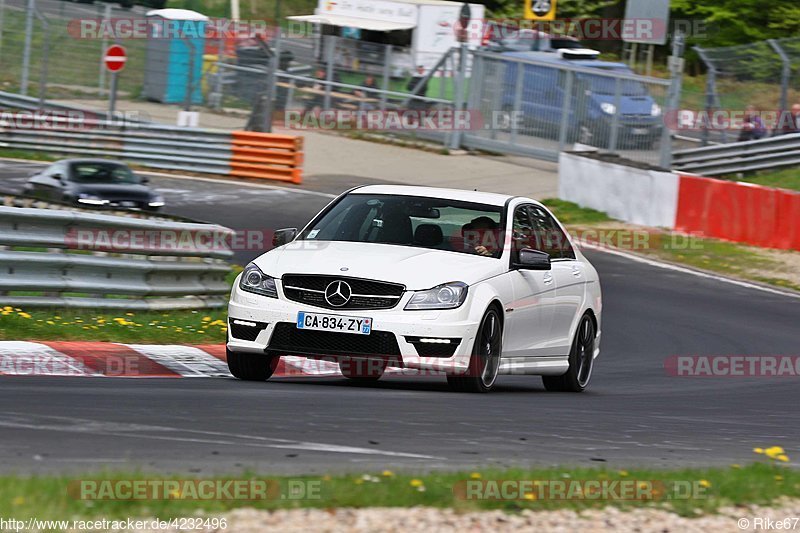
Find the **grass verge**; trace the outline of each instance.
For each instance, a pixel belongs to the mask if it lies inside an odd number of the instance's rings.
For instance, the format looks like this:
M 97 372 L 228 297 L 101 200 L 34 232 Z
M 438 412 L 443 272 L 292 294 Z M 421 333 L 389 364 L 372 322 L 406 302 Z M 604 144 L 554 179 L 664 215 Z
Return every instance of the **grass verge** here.
M 628 224 L 609 218 L 605 213 L 581 207 L 574 203 L 561 200 L 549 199 L 543 201 L 565 225 L 571 234 L 637 254 L 739 278 L 800 291 L 800 277 L 797 272 L 800 261 L 800 253 L 793 251 L 780 251 L 750 246 L 732 242 Z
M 783 497 L 800 498 L 800 472 L 773 464 L 758 463 L 743 467 L 736 465 L 722 468 L 667 470 L 643 469 L 622 470 L 582 468 L 517 469 L 411 475 L 389 472 L 328 476 L 271 477 L 249 473 L 206 479 L 268 480 L 267 498 L 254 500 L 218 499 L 189 499 L 190 492 L 169 491 L 166 499 L 113 500 L 109 499 L 79 499 L 80 480 L 92 482 L 91 489 L 102 495 L 103 480 L 189 480 L 193 478 L 135 473 L 114 473 L 53 477 L 28 477 L 8 476 L 0 477 L 0 516 L 17 518 L 36 517 L 41 519 L 94 518 L 120 519 L 130 517 L 166 519 L 183 516 L 223 513 L 239 507 L 253 507 L 258 509 L 364 507 L 400 507 L 427 506 L 467 511 L 493 509 L 515 512 L 525 509 L 537 510 L 602 508 L 611 505 L 624 509 L 643 507 L 663 507 L 685 516 L 695 516 L 698 512 L 711 513 L 724 506 L 755 504 L 768 505 Z M 491 497 L 501 481 L 542 482 L 516 485 L 524 490 L 507 491 L 505 497 Z M 609 489 L 602 498 L 591 496 L 585 481 L 598 482 Z M 625 486 L 639 488 L 641 497 L 623 499 L 618 495 Z M 587 487 L 587 492 L 575 492 L 575 486 Z M 560 493 L 559 485 L 573 491 Z
M 749 175 L 742 178 L 734 178 L 744 181 L 769 187 L 781 188 L 800 191 L 800 168 L 789 168 L 787 169 L 761 172 L 753 175 Z

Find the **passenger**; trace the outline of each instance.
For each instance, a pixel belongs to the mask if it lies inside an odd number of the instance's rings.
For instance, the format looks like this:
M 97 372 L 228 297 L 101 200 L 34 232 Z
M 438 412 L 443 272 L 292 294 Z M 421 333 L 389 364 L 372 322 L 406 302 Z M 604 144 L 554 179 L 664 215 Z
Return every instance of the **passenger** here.
M 502 244 L 497 230 L 499 225 L 488 216 L 482 216 L 474 219 L 470 222 L 462 227 L 462 235 L 464 239 L 464 244 L 467 249 L 479 255 L 486 256 L 493 256 L 495 252 L 501 249 Z

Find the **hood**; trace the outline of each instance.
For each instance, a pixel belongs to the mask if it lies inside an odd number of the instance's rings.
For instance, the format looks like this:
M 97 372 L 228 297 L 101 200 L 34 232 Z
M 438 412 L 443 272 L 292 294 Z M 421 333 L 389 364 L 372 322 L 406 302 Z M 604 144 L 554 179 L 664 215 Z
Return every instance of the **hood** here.
M 100 198 L 110 200 L 131 200 L 146 201 L 152 198 L 153 194 L 147 186 L 139 184 L 95 184 L 89 183 L 85 184 L 79 183 L 72 183 L 72 190 L 76 193 L 81 193 L 94 195 Z
M 384 244 L 303 240 L 296 241 L 270 251 L 253 261 L 265 274 L 278 278 L 288 273 L 337 275 L 398 283 L 405 285 L 408 290 L 424 290 L 449 281 L 461 281 L 470 285 L 503 272 L 504 260 L 462 253 Z

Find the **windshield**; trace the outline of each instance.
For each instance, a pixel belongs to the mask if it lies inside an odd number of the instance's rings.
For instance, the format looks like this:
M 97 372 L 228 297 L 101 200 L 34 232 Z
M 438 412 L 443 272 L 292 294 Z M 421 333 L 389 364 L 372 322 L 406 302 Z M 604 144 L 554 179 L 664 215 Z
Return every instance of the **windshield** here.
M 140 184 L 140 178 L 124 165 L 112 163 L 96 162 L 80 162 L 71 164 L 70 180 L 79 183 L 116 184 Z
M 590 89 L 593 93 L 609 95 L 615 94 L 616 78 L 605 76 L 601 76 L 586 74 L 579 74 L 579 78 L 588 85 Z M 646 87 L 638 81 L 623 79 L 621 82 L 621 94 L 625 96 L 647 96 L 648 92 Z M 606 67 L 599 67 L 606 71 L 627 74 L 633 73 L 624 68 L 614 67 L 610 68 Z
M 301 240 L 340 241 L 390 244 L 474 254 L 489 257 L 500 257 L 503 246 L 501 224 L 502 207 L 468 202 L 410 196 L 351 194 L 345 197 L 298 237 Z

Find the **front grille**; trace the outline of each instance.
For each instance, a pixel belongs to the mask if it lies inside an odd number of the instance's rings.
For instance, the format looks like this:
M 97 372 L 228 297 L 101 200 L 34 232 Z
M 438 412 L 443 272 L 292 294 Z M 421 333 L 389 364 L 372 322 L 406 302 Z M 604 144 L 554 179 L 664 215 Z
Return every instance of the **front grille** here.
M 240 320 L 231 318 L 229 322 L 230 333 L 233 338 L 249 341 L 255 341 L 259 333 L 267 327 L 268 323 L 243 320 L 239 322 L 247 322 L 255 325 L 238 324 L 235 322 Z
M 405 289 L 403 285 L 392 283 L 355 278 L 320 275 L 306 275 L 286 274 L 282 279 L 284 293 L 287 299 L 306 304 L 329 309 L 349 309 L 353 310 L 380 309 L 388 309 L 396 306 Z M 351 298 L 346 304 L 339 306 L 330 305 L 325 298 L 325 289 L 334 281 L 344 281 L 351 287 Z
M 440 343 L 422 342 L 420 337 L 405 337 L 406 341 L 412 344 L 420 357 L 449 357 L 453 356 L 461 341 L 461 338 L 449 338 L 450 343 Z
M 283 322 L 276 324 L 267 349 L 283 355 L 299 354 L 304 355 L 329 355 L 344 356 L 355 355 L 378 356 L 400 356 L 400 351 L 395 335 L 390 332 L 373 330 L 369 335 L 365 335 L 298 329 L 294 323 Z

